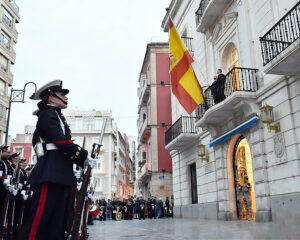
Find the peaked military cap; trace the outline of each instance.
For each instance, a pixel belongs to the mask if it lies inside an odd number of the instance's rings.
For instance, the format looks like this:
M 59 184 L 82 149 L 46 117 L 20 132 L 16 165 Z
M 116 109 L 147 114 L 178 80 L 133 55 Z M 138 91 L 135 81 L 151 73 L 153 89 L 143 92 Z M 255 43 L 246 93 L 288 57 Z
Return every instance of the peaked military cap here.
M 55 80 L 46 84 L 37 90 L 35 94 L 31 97 L 31 99 L 36 100 L 41 100 L 47 93 L 56 92 L 63 92 L 66 96 L 69 92 L 69 90 L 67 89 L 63 89 L 62 86 L 62 80 Z
M 9 147 L 10 146 L 2 145 L 0 147 L 0 151 L 3 151 L 8 149 Z
M 13 153 L 7 158 L 10 160 L 13 158 L 17 157 L 21 154 L 19 153 Z

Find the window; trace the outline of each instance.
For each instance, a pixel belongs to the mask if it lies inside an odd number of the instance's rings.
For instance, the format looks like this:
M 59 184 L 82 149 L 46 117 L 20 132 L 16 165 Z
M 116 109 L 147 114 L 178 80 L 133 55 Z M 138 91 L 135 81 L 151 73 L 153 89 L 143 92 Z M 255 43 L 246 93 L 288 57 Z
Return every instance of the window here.
M 235 67 L 239 67 L 239 63 L 237 49 L 235 46 L 231 51 L 229 51 L 227 67 L 228 65 L 228 71 L 230 71 Z M 231 75 L 232 77 L 232 86 L 234 91 L 239 90 L 240 90 L 240 86 L 239 73 L 237 69 L 235 71 L 234 69 Z
M 74 143 L 82 147 L 83 147 L 84 137 L 82 136 L 76 136 L 72 138 L 74 141 Z
M 6 120 L 5 119 L 6 110 L 5 105 L 4 107 L 1 103 L 0 105 L 0 121 Z
M 148 153 L 144 152 L 143 151 L 142 156 L 143 161 L 146 161 L 147 155 L 147 154 Z
M 96 117 L 94 120 L 94 126 L 93 130 L 100 131 L 102 130 L 103 119 L 99 117 Z
M 7 72 L 8 66 L 8 59 L 1 54 L 0 55 L 0 66 L 1 70 L 4 70 L 2 71 Z
M 81 117 L 75 117 L 75 121 L 74 130 L 82 130 L 83 128 L 83 118 Z
M 7 92 L 5 91 L 6 89 L 5 85 L 7 84 L 2 80 L 0 78 L 0 95 L 7 95 L 5 93 Z
M 100 138 L 98 135 L 97 137 L 93 137 L 92 140 L 93 143 L 100 143 Z
M 3 13 L 2 20 L 7 26 L 12 27 L 12 23 L 13 19 L 10 13 L 4 9 L 3 8 Z
M 8 49 L 10 48 L 10 37 L 6 35 L 6 34 L 2 32 L 0 36 L 0 41 L 3 47 L 4 47 Z
M 24 148 L 21 146 L 14 146 L 14 148 L 13 148 L 15 153 L 19 153 L 20 154 L 20 158 L 24 157 L 23 156 Z
M 101 170 L 102 165 L 102 161 L 100 160 L 101 159 L 97 160 L 97 169 Z

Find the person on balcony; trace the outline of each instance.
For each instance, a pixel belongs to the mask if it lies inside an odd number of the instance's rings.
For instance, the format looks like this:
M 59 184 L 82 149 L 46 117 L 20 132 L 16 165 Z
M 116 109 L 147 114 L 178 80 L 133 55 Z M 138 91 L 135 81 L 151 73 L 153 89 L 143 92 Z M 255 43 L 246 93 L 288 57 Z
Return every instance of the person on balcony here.
M 211 91 L 214 99 L 214 103 L 217 104 L 223 101 L 225 98 L 224 92 L 225 80 L 224 76 L 226 76 L 222 73 L 222 69 L 218 69 L 217 72 L 218 75 L 216 76 L 214 76 L 214 81 L 212 85 L 211 86 Z

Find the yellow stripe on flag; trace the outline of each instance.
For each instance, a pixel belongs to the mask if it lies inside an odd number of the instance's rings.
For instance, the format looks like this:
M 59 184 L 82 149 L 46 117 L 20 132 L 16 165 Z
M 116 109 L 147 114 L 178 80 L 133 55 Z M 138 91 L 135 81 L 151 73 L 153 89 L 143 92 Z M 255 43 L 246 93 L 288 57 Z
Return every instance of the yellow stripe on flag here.
M 203 101 L 203 97 L 202 94 L 198 94 L 202 92 L 202 90 L 199 85 L 197 79 L 195 78 L 194 71 L 191 65 L 190 66 L 188 70 L 180 80 L 179 83 L 189 94 L 198 105 Z

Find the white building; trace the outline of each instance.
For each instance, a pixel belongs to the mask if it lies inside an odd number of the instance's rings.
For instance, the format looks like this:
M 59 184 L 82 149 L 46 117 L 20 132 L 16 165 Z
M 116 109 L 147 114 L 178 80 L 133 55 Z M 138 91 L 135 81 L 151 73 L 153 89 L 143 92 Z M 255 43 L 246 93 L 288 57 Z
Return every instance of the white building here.
M 65 110 L 64 114 L 68 123 L 70 126 L 72 134 L 72 139 L 78 144 L 90 152 L 91 152 L 93 143 L 99 143 L 104 118 L 107 118 L 106 126 L 103 138 L 101 150 L 97 161 L 97 165 L 93 170 L 91 183 L 92 185 L 96 184 L 94 196 L 95 199 L 105 198 L 107 200 L 116 197 L 123 198 L 133 194 L 133 184 L 128 173 L 132 172 L 131 158 L 129 158 L 129 144 L 122 135 L 118 130 L 113 118 L 111 111 L 99 111 L 95 110 L 89 111 L 85 111 L 77 109 L 72 110 Z
M 200 85 L 206 86 L 206 101 L 200 104 L 194 113 L 190 116 L 182 109 L 176 98 L 172 96 L 172 116 L 173 124 L 166 134 L 166 148 L 171 150 L 173 173 L 173 186 L 175 206 L 174 211 L 176 217 L 188 217 L 230 220 L 251 218 L 250 212 L 246 213 L 245 203 L 240 186 L 244 184 L 244 176 L 248 177 L 250 185 L 250 208 L 253 213 L 252 219 L 259 221 L 293 222 L 298 224 L 300 217 L 300 137 L 300 55 L 299 51 L 300 41 L 300 2 L 295 0 L 253 0 L 249 1 L 235 0 L 194 0 L 188 1 L 172 0 L 168 10 L 179 33 L 185 40 L 195 60 L 195 69 Z M 280 126 L 280 131 L 268 130 L 268 126 L 274 126 L 271 120 L 268 125 L 263 122 L 262 107 L 267 104 L 273 106 L 274 122 Z M 212 87 L 207 88 L 212 84 L 218 68 L 222 69 L 225 76 Z M 161 24 L 165 32 L 169 31 L 168 12 Z M 185 121 L 194 123 L 183 129 Z
M 77 109 L 73 110 L 66 110 L 63 112 L 71 129 L 72 135 L 72 139 L 81 146 L 84 144 L 85 148 L 91 153 L 93 143 L 97 143 L 99 142 L 102 129 L 103 119 L 107 118 L 106 126 L 101 149 L 96 166 L 92 172 L 92 184 L 96 183 L 96 187 L 94 197 L 95 199 L 104 198 L 109 199 L 117 194 L 117 184 L 115 166 L 115 160 L 117 144 L 116 135 L 116 128 L 113 122 L 112 113 L 109 111 L 98 111 L 94 110 L 90 111 L 84 111 Z

